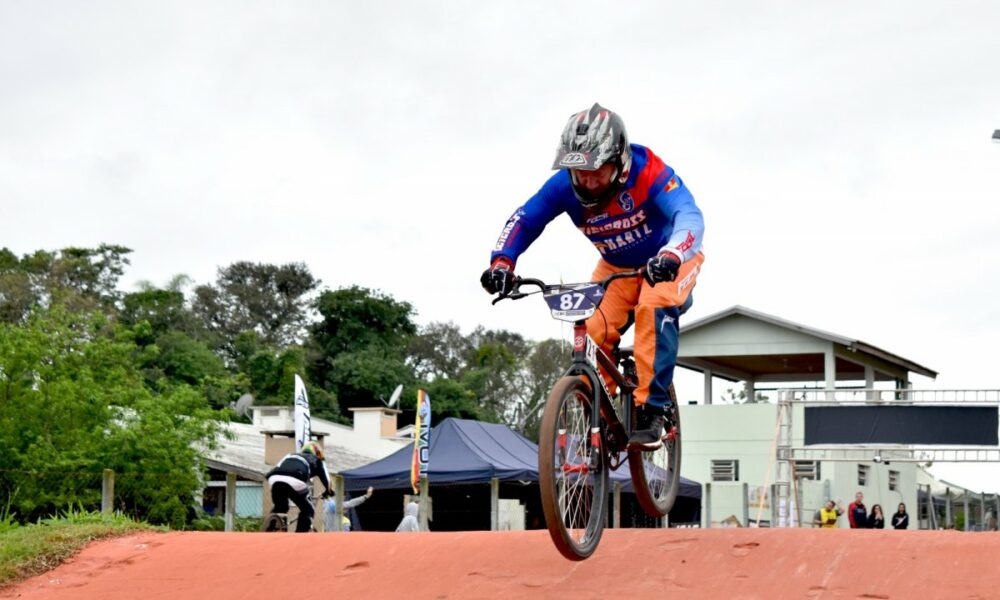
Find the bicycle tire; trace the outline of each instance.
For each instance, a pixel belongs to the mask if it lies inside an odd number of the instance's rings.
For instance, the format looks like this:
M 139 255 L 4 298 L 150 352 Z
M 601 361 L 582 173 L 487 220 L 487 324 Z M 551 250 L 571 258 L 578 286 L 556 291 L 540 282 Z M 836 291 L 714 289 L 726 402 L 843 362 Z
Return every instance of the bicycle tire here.
M 599 436 L 600 442 L 596 453 L 589 451 L 591 396 L 591 390 L 580 378 L 567 376 L 559 379 L 553 387 L 546 403 L 540 428 L 539 453 L 539 481 L 543 512 L 549 533 L 556 547 L 563 556 L 571 560 L 583 560 L 594 552 L 602 535 L 606 517 L 606 505 L 608 493 L 608 456 L 603 433 Z
M 673 383 L 669 389 L 671 405 L 667 412 L 667 427 L 674 430 L 664 429 L 664 440 L 662 446 L 654 451 L 629 451 L 628 456 L 629 466 L 636 497 L 644 511 L 652 517 L 662 517 L 668 514 L 676 500 L 680 483 L 681 455 L 681 429 L 678 405 Z
M 287 531 L 287 522 L 277 513 L 269 513 L 262 523 L 261 528 L 261 532 L 278 532 Z

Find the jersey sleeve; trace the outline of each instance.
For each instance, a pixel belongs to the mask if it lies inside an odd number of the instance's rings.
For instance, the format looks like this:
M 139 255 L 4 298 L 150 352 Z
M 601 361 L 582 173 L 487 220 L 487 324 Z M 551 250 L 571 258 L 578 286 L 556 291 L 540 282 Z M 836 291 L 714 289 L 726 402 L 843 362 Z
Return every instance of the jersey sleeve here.
M 693 196 L 676 173 L 670 172 L 666 182 L 656 194 L 654 202 L 667 217 L 668 225 L 673 229 L 666 244 L 661 248 L 659 252 L 670 252 L 680 257 L 682 263 L 692 258 L 701 250 L 704 231 L 704 222 L 702 213 L 695 203 Z
M 325 462 L 321 460 L 317 462 L 319 462 L 320 467 L 318 471 L 318 475 L 324 487 L 326 493 L 328 494 L 332 493 L 330 478 L 328 470 Z
M 565 171 L 560 171 L 551 177 L 534 196 L 516 210 L 506 223 L 491 253 L 490 263 L 501 257 L 508 259 L 512 264 L 516 264 L 518 258 L 538 237 L 549 223 L 566 210 L 566 197 L 567 193 L 573 198 L 568 175 Z

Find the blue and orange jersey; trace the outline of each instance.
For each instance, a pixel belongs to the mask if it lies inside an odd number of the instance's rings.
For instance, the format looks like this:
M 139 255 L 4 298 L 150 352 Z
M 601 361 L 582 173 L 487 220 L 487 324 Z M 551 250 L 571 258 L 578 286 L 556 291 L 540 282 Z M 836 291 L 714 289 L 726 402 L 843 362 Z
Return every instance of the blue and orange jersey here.
M 700 251 L 704 229 L 703 217 L 692 195 L 674 171 L 646 147 L 632 144 L 632 165 L 628 179 L 620 192 L 604 206 L 596 209 L 585 209 L 577 200 L 572 188 L 569 171 L 564 169 L 555 174 L 522 206 L 509 218 L 491 254 L 491 261 L 504 256 L 514 265 L 522 253 L 536 240 L 548 223 L 564 212 L 568 214 L 574 224 L 594 245 L 605 260 L 617 267 L 637 268 L 661 251 L 671 251 L 686 261 Z

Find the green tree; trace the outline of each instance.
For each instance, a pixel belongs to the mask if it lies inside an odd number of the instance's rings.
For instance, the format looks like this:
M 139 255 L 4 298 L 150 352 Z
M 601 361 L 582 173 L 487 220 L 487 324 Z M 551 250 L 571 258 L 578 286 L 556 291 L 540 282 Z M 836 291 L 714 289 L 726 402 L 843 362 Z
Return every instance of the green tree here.
M 49 306 L 59 303 L 69 306 L 74 310 L 87 310 L 97 308 L 111 312 L 122 297 L 116 286 L 129 260 L 130 249 L 123 246 L 102 244 L 97 248 L 68 247 L 56 252 L 40 250 L 19 259 L 7 248 L 0 249 L 0 320 L 7 322 L 23 322 L 34 305 Z
M 301 341 L 309 318 L 310 294 L 318 288 L 320 281 L 314 278 L 306 265 L 299 263 L 276 265 L 241 261 L 219 270 L 216 283 L 197 286 L 194 290 L 193 311 L 208 331 L 217 334 L 221 350 L 228 359 L 235 359 L 236 350 L 233 344 L 238 335 L 247 331 L 255 331 L 266 345 L 281 349 Z
M 161 523 L 181 525 L 193 494 L 199 489 L 200 449 L 212 447 L 219 432 L 219 413 L 210 410 L 203 396 L 193 387 L 179 384 L 155 391 L 144 385 L 135 361 L 137 349 L 130 331 L 116 325 L 101 312 L 72 312 L 60 305 L 47 309 L 35 308 L 22 325 L 0 323 L 0 439 L 4 439 L 4 450 L 0 455 L 0 501 L 25 521 L 77 505 L 94 508 L 100 500 L 100 470 L 110 467 L 122 474 L 117 497 L 133 514 Z
M 408 351 L 408 362 L 412 367 L 417 378 L 424 380 L 439 378 L 459 379 L 467 366 L 467 359 L 472 355 L 471 340 L 462 334 L 459 327 L 453 323 L 434 322 L 422 327 L 417 335 L 412 338 Z
M 571 349 L 565 341 L 550 339 L 534 343 L 526 363 L 522 366 L 519 390 L 510 409 L 507 423 L 530 439 L 537 439 L 544 404 L 555 381 L 565 373 L 572 357 Z
M 279 351 L 268 348 L 253 342 L 254 334 L 249 332 L 241 338 L 241 345 L 244 351 L 253 350 L 245 362 L 244 371 L 249 380 L 249 387 L 257 405 L 284 405 L 292 402 L 294 395 L 294 375 L 306 373 L 306 360 L 304 350 L 298 345 Z M 342 415 L 335 397 L 325 390 L 312 384 L 306 377 L 304 381 L 310 402 L 310 415 L 335 421 L 343 421 Z
M 224 407 L 239 390 L 239 386 L 222 361 L 204 341 L 207 333 L 186 305 L 181 291 L 144 286 L 143 291 L 124 295 L 118 321 L 130 331 L 137 346 L 136 361 L 144 376 L 147 384 L 157 389 L 177 383 L 181 383 L 203 388 L 212 405 L 218 408 Z
M 379 397 L 386 397 L 398 383 L 406 384 L 414 380 L 411 365 L 407 363 L 406 349 L 417 330 L 412 320 L 413 308 L 409 303 L 397 301 L 390 296 L 357 286 L 321 293 L 316 304 L 321 319 L 310 327 L 310 378 L 337 398 L 342 412 L 351 407 L 379 405 Z

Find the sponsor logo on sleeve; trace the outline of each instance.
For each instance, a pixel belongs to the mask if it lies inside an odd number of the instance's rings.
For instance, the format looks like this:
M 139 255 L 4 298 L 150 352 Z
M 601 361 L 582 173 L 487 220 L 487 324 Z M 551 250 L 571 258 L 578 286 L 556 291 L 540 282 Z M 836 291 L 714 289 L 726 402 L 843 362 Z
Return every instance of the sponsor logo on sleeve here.
M 499 251 L 503 250 L 507 242 L 521 218 L 525 214 L 523 208 L 519 208 L 511 217 L 508 221 L 494 247 L 494 251 Z
M 664 189 L 668 193 L 679 187 L 679 183 L 677 180 L 676 176 L 670 178 L 666 185 Z

